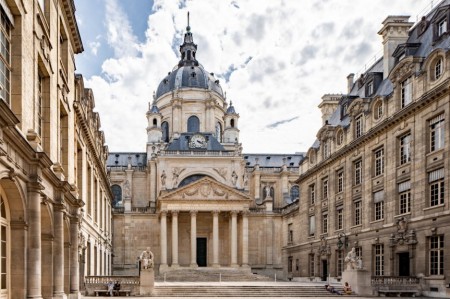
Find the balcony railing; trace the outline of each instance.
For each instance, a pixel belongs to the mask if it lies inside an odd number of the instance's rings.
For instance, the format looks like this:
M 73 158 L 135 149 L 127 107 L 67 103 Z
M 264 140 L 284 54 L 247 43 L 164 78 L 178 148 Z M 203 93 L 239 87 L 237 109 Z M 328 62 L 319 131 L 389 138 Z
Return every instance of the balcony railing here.
M 393 286 L 397 287 L 406 286 L 412 286 L 419 285 L 419 278 L 415 277 L 408 276 L 402 277 L 404 276 L 372 276 L 371 281 L 372 286 Z

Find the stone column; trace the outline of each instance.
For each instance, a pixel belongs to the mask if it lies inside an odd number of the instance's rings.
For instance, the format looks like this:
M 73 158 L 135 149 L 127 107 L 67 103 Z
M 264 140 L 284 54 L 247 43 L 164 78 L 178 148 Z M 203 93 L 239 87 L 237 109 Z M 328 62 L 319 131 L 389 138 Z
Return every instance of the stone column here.
M 171 211 L 172 217 L 172 267 L 178 267 L 178 211 Z
M 161 222 L 160 226 L 161 232 L 161 260 L 160 267 L 164 267 L 163 268 L 167 267 L 167 211 L 161 211 Z
M 41 289 L 41 251 L 42 246 L 41 239 L 41 196 L 40 191 L 42 187 L 39 183 L 35 182 L 28 185 L 28 245 L 27 282 L 27 298 L 42 298 Z
M 231 211 L 231 267 L 238 267 L 237 260 L 237 211 Z
M 213 260 L 213 267 L 218 267 L 220 266 L 219 261 L 219 211 L 213 211 Z
M 54 205 L 54 245 L 53 266 L 53 270 L 54 274 L 53 279 L 53 298 L 66 298 L 64 291 L 64 217 L 65 209 L 62 204 Z
M 248 211 L 243 211 L 242 216 L 242 267 L 248 267 Z
M 71 242 L 70 253 L 70 298 L 80 298 L 81 296 L 79 290 L 79 260 L 78 247 L 79 225 L 79 221 L 78 208 L 76 214 L 72 216 L 70 223 L 70 238 Z
M 197 263 L 197 245 L 196 247 L 197 238 L 196 219 L 197 211 L 193 210 L 191 212 L 190 210 L 191 220 L 191 258 L 190 267 L 194 268 L 198 266 Z

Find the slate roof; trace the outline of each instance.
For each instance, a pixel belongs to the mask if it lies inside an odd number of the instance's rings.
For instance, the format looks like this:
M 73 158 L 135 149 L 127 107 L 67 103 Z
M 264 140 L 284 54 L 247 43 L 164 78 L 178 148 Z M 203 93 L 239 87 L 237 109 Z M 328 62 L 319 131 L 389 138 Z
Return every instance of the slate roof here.
M 260 167 L 280 167 L 284 164 L 283 159 L 286 158 L 286 162 L 285 162 L 288 167 L 298 167 L 300 163 L 305 157 L 305 153 L 297 153 L 293 154 L 243 154 L 246 161 L 246 167 L 254 167 L 258 163 Z M 258 159 L 258 162 L 255 160 Z
M 112 152 L 114 153 L 109 153 L 107 160 L 107 164 L 106 162 L 107 167 L 123 166 L 127 166 L 129 162 L 129 156 L 131 159 L 131 163 L 132 167 L 145 167 L 147 162 L 147 154 L 143 152 Z

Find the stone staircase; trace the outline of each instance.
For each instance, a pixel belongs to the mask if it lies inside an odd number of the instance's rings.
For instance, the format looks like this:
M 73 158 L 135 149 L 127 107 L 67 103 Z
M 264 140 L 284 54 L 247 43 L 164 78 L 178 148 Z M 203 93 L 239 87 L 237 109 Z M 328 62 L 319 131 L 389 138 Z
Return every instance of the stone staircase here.
M 217 286 L 219 285 L 203 286 L 196 285 L 190 286 L 169 285 L 167 286 L 155 286 L 153 296 L 166 297 L 329 297 L 340 296 L 336 294 L 332 294 L 325 290 L 324 286 L 281 285 L 277 286 L 265 286 L 261 285 L 257 286 Z
M 161 275 L 155 276 L 155 281 L 162 282 L 164 281 L 169 282 L 240 282 L 263 281 L 273 281 L 273 278 L 261 275 L 253 274 L 247 271 L 243 271 L 238 269 L 232 269 L 220 268 L 218 269 L 204 268 L 202 269 L 188 269 L 172 270 Z

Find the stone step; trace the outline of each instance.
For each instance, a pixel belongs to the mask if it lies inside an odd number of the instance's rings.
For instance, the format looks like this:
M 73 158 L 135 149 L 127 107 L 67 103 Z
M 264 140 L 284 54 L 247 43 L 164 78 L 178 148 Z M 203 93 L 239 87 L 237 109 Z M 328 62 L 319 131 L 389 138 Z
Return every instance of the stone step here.
M 154 296 L 169 297 L 322 297 L 339 296 L 336 294 L 332 294 L 325 290 L 323 286 L 156 286 L 154 292 Z
M 272 281 L 273 279 L 266 276 L 254 274 L 237 269 L 223 269 L 219 270 L 213 269 L 201 269 L 197 270 L 189 269 L 184 269 L 180 270 L 175 270 L 171 271 L 159 276 L 155 277 L 155 281 L 178 282 L 216 282 L 221 281 L 225 282 L 244 281 Z

